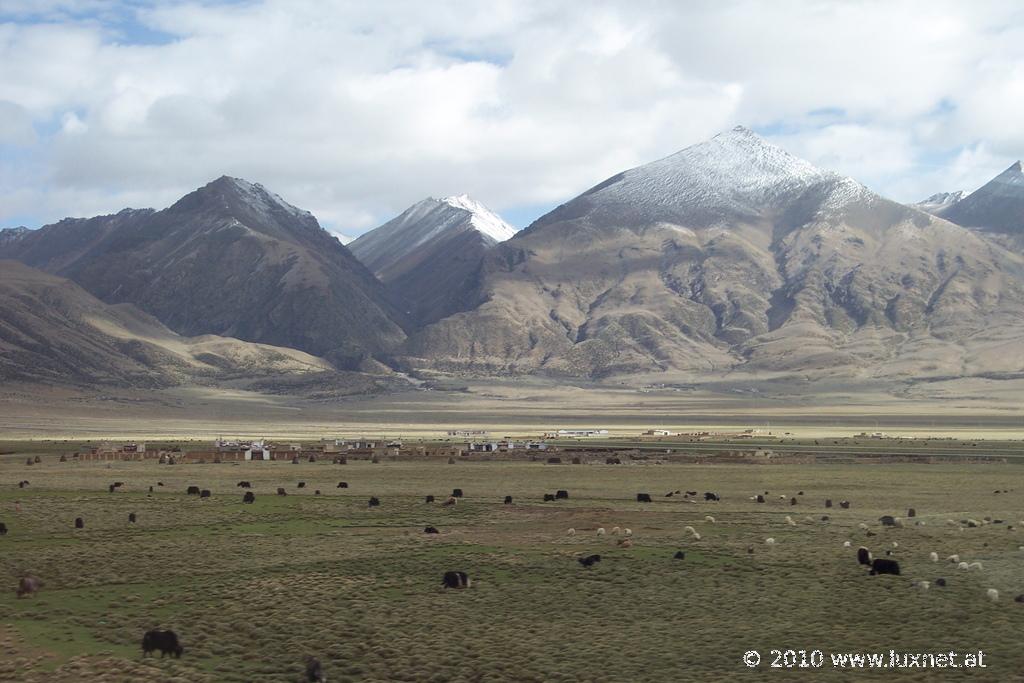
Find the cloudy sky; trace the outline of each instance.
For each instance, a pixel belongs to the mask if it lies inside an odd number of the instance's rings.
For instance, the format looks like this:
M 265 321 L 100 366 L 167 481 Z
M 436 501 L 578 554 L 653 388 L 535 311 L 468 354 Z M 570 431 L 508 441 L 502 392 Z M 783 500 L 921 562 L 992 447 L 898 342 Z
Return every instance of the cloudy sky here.
M 470 193 L 520 227 L 607 176 L 674 151 L 741 123 L 821 166 L 843 171 L 889 197 L 910 202 L 940 190 L 974 189 L 1024 154 L 1024 3 L 1012 1 L 841 2 L 651 1 L 601 2 L 498 0 L 460 2 L 284 0 L 173 3 L 142 0 L 0 0 L 0 227 L 46 224 L 62 217 L 109 213 L 127 206 L 160 208 L 223 173 L 260 182 L 316 216 L 332 231 L 356 236 L 424 197 Z

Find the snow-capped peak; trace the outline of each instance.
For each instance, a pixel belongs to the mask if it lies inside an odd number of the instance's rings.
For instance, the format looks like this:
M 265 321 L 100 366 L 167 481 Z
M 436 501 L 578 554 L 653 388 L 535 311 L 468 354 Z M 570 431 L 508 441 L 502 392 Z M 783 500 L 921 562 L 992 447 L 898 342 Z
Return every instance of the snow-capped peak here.
M 503 242 L 514 236 L 517 231 L 484 205 L 465 194 L 447 197 L 441 200 L 450 206 L 468 211 L 471 215 L 470 220 L 472 226 L 480 232 L 490 237 L 497 242 Z
M 466 195 L 457 195 L 442 199 L 428 198 L 417 202 L 394 219 L 354 240 L 350 246 L 351 251 L 366 265 L 376 272 L 385 264 L 394 262 L 413 252 L 423 245 L 445 236 L 471 231 L 479 233 L 487 245 L 504 241 L 515 235 L 516 230 L 482 204 Z
M 706 216 L 755 215 L 789 197 L 793 197 L 810 187 L 819 185 L 826 188 L 827 196 L 821 208 L 835 208 L 869 191 L 853 179 L 820 169 L 772 144 L 744 126 L 737 127 L 649 164 L 629 170 L 602 183 L 588 192 L 614 204 L 628 206 L 641 213 L 684 216 Z

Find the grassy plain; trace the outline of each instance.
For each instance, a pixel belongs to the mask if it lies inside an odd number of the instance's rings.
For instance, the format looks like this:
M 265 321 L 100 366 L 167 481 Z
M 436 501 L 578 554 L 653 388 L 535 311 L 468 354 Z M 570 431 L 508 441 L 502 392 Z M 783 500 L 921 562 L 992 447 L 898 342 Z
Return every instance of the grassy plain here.
M 19 448 L 0 458 L 0 518 L 11 531 L 0 539 L 0 681 L 298 681 L 305 653 L 319 656 L 330 681 L 651 681 L 679 680 L 1020 680 L 1024 669 L 1024 604 L 1012 602 L 1024 586 L 1024 469 L 1019 464 L 656 465 L 549 465 L 538 462 L 349 462 L 158 465 L 150 462 L 60 463 L 52 453 L 30 467 Z M 987 670 L 836 671 L 829 661 L 830 652 L 894 650 L 917 652 L 985 650 Z M 142 659 L 139 644 L 145 629 L 174 628 L 187 650 L 181 660 Z M 843 541 L 868 545 L 878 556 L 892 548 L 904 576 L 868 577 Z M 825 667 L 788 671 L 768 668 L 771 649 L 823 650 Z M 17 600 L 13 591 L 20 573 L 33 572 L 46 583 L 38 596 Z M 901 515 L 914 506 L 923 525 L 884 530 L 877 521 L 881 514 Z M 445 591 L 439 581 L 446 570 L 466 570 L 474 581 L 469 591 Z M 965 572 L 927 558 L 930 551 L 983 562 L 984 570 Z M 676 490 L 718 491 L 722 502 L 693 502 L 663 493 Z M 454 509 L 423 503 L 426 493 L 442 498 L 457 486 L 467 495 Z M 619 536 L 597 536 L 596 528 L 631 527 L 634 547 L 618 547 Z M 749 670 L 739 660 L 747 649 L 762 652 L 762 666 Z M 967 518 L 1005 520 L 973 529 L 945 523 Z M 239 479 L 253 482 L 257 503 L 243 506 Z M 950 585 L 921 592 L 912 584 L 942 576 Z M 605 560 L 587 571 L 574 558 L 599 552 Z M 543 504 L 542 493 L 568 489 L 570 500 Z M 213 490 L 206 501 L 184 495 L 191 484 Z M 851 500 L 851 509 L 824 508 L 825 498 Z M 651 492 L 653 504 L 636 504 L 636 492 Z M 767 490 L 769 503 L 757 504 L 748 497 Z M 985 599 L 988 587 L 1001 591 L 998 603 Z M 107 493 L 112 481 L 125 481 L 124 491 Z M 421 533 L 427 524 L 440 528 L 439 537 Z M 366 507 L 371 494 L 381 498 L 380 508 Z M 683 530 L 689 524 L 702 535 L 699 541 Z M 84 530 L 72 529 L 78 515 L 85 519 Z M 857 527 L 869 523 L 873 537 Z M 282 485 L 290 495 L 272 495 Z

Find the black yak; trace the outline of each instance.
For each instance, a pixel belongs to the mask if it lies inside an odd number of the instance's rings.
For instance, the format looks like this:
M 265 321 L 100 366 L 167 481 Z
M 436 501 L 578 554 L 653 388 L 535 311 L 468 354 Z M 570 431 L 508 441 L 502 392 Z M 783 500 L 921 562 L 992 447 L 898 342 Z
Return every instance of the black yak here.
M 826 499 L 825 502 L 825 507 L 827 508 L 831 508 L 833 507 L 833 503 L 831 499 Z
M 255 494 L 251 491 L 247 491 L 243 497 L 243 503 L 248 504 L 254 503 L 255 499 Z
M 187 489 L 187 495 L 200 495 L 200 490 L 198 486 L 189 486 Z
M 649 493 L 636 493 L 636 501 L 639 503 L 644 503 L 644 502 L 648 503 L 653 502 Z
M 889 515 L 884 515 L 878 519 L 883 526 L 896 526 L 896 522 L 894 517 Z
M 937 586 L 944 587 L 948 584 L 947 583 L 946 579 L 940 577 L 935 580 L 935 585 Z
M 862 546 L 858 549 L 857 554 L 858 562 L 863 565 L 867 565 L 870 566 L 872 559 L 870 551 L 865 547 Z
M 849 509 L 850 507 L 850 502 L 848 501 L 844 500 L 839 502 L 839 504 L 842 509 Z
M 435 497 L 432 495 L 427 495 L 425 498 L 425 503 L 431 503 L 435 502 Z
M 144 655 L 148 655 L 158 649 L 161 653 L 161 658 L 169 654 L 173 654 L 178 659 L 183 652 L 183 648 L 180 644 L 177 636 L 174 631 L 166 630 L 152 630 L 145 633 L 142 643 L 142 647 Z
M 8 529 L 5 523 L 0 522 L 0 535 L 5 535 L 8 533 Z
M 349 486 L 347 482 L 339 482 L 336 488 L 348 488 Z
M 249 489 L 247 488 L 251 488 L 251 482 L 247 481 L 241 481 L 236 485 L 239 487 Z
M 913 508 L 909 508 L 907 513 L 907 517 L 910 518 L 916 517 L 916 510 Z
M 543 497 L 543 501 L 546 502 L 551 502 L 555 500 L 555 498 L 554 494 L 544 494 Z
M 900 570 L 898 561 L 881 558 L 875 558 L 872 563 L 871 568 L 870 575 L 887 574 L 896 575 L 900 575 Z
M 460 498 L 464 496 L 463 491 L 461 488 L 455 488 L 452 493 L 451 496 L 456 498 Z
M 277 490 L 277 495 L 282 496 L 286 496 L 287 494 L 286 490 L 282 487 L 278 487 Z
M 200 496 L 202 498 L 208 498 L 212 495 L 210 490 L 205 489 L 201 491 Z
M 137 519 L 136 513 L 132 512 L 133 513 L 129 513 L 128 519 L 129 523 L 136 523 Z
M 559 499 L 569 499 L 569 494 L 567 490 L 557 490 L 555 496 L 556 500 Z
M 765 503 L 765 499 L 763 495 L 759 494 L 756 497 L 756 502 L 759 503 Z
M 326 679 L 323 673 L 321 664 L 319 660 L 313 656 L 307 655 L 305 658 L 305 672 L 306 680 L 310 683 L 325 683 Z
M 439 530 L 432 526 L 428 526 L 424 528 L 424 533 L 429 534 L 439 534 Z
M 20 579 L 16 594 L 18 598 L 35 594 L 43 585 L 39 579 L 33 576 L 25 576 Z
M 790 505 L 793 506 L 797 505 L 798 502 L 796 497 L 792 497 L 790 501 Z
M 581 565 L 588 568 L 601 561 L 601 556 L 597 554 L 592 555 L 580 558 L 578 560 Z
M 509 505 L 513 503 L 513 499 L 512 496 L 505 496 L 504 501 L 504 505 Z
M 681 560 L 685 559 L 685 552 L 683 551 L 677 551 L 673 557 L 674 559 Z
M 297 485 L 298 488 L 304 488 L 306 487 L 306 483 L 304 481 L 300 481 Z
M 83 529 L 84 527 L 84 522 L 83 518 L 79 517 L 77 518 L 76 518 L 74 523 L 76 529 Z
M 368 502 L 368 507 L 375 507 L 380 505 L 380 500 L 376 497 L 371 497 Z
M 470 580 L 468 576 L 465 572 L 457 571 L 449 571 L 444 574 L 442 581 L 442 585 L 447 588 L 457 588 L 455 589 L 468 588 L 470 585 Z
M 705 492 L 704 497 L 705 501 L 720 501 L 720 496 L 712 492 Z

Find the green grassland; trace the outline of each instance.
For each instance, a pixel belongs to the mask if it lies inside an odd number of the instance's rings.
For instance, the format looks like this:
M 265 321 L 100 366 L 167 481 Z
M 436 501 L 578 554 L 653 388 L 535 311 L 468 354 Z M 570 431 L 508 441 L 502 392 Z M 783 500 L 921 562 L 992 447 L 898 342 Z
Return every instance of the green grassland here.
M 10 530 L 0 541 L 0 681 L 301 681 L 303 655 L 319 656 L 330 681 L 653 681 L 680 680 L 1020 680 L 1024 674 L 1024 605 L 1013 601 L 1024 589 L 1024 469 L 1018 464 L 657 465 L 549 464 L 534 462 L 409 461 L 158 465 L 152 462 L 59 462 L 52 452 L 16 449 L 0 459 L 0 518 Z M 828 660 L 822 669 L 769 669 L 772 648 L 832 652 L 985 650 L 987 670 L 835 671 Z M 904 576 L 869 577 L 855 561 L 855 548 L 863 543 L 882 556 L 895 540 Z M 186 648 L 182 659 L 142 659 L 139 642 L 150 628 L 172 628 Z M 38 575 L 46 585 L 35 597 L 16 599 L 14 589 L 23 571 Z M 469 590 L 444 590 L 439 583 L 446 570 L 466 570 L 474 581 Z M 904 515 L 914 506 L 921 525 L 881 528 L 879 515 Z M 722 502 L 694 502 L 664 493 L 676 490 L 717 491 Z M 442 499 L 456 486 L 466 497 L 454 508 L 423 503 L 426 493 Z M 943 559 L 953 553 L 985 565 L 981 571 L 958 571 Z M 619 547 L 620 536 L 595 534 L 616 526 L 633 529 L 633 548 Z M 962 529 L 945 521 L 998 518 L 1005 523 Z M 740 660 L 745 650 L 761 650 L 762 666 L 749 670 Z M 243 506 L 240 479 L 253 482 L 257 502 Z M 950 585 L 921 592 L 913 583 L 943 576 Z M 602 563 L 585 570 L 574 559 L 590 552 L 602 554 Z M 544 504 L 541 497 L 567 488 L 570 500 Z M 204 501 L 184 493 L 193 484 L 214 492 Z M 851 509 L 824 509 L 824 499 L 851 500 Z M 42 452 L 42 463 L 26 466 L 25 452 Z M 654 503 L 636 504 L 636 492 L 651 492 Z M 768 503 L 756 504 L 749 496 L 768 490 Z M 1001 591 L 998 603 L 985 599 L 988 587 Z M 438 537 L 421 533 L 427 524 L 440 528 Z M 107 493 L 113 481 L 125 481 L 123 491 Z M 366 506 L 371 494 L 382 499 L 379 509 Z M 702 535 L 697 541 L 683 530 L 689 524 Z M 874 537 L 857 527 L 868 522 Z M 80 515 L 86 528 L 72 528 Z M 930 563 L 931 550 L 944 560 Z

